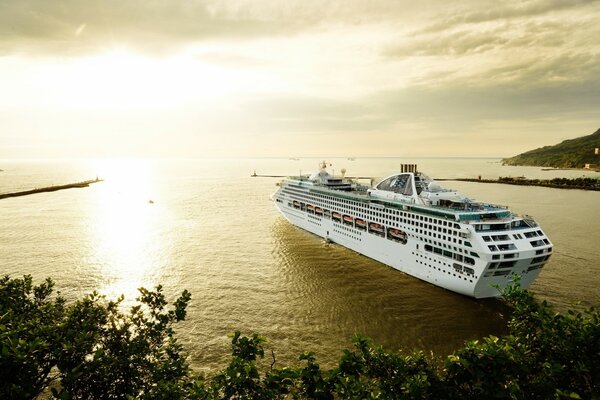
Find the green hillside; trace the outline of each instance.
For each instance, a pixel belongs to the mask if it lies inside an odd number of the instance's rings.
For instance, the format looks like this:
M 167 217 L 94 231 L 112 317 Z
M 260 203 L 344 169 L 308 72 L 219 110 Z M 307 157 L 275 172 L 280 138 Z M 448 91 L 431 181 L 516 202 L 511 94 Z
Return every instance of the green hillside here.
M 561 168 L 583 168 L 585 164 L 600 164 L 600 155 L 595 155 L 594 148 L 600 148 L 600 128 L 595 133 L 575 139 L 567 140 L 553 146 L 547 146 L 526 152 L 516 156 L 502 160 L 504 165 L 538 166 Z

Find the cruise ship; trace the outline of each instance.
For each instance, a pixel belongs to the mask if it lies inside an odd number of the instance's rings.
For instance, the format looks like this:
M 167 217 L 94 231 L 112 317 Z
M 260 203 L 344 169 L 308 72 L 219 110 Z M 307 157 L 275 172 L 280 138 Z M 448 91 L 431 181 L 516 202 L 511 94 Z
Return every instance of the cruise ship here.
M 290 223 L 325 239 L 343 246 L 431 284 L 474 298 L 500 297 L 501 293 L 496 286 L 501 288 L 512 282 L 514 274 L 519 275 L 521 287 L 526 288 L 534 281 L 552 254 L 553 244 L 532 217 L 516 215 L 503 206 L 474 201 L 453 190 L 446 189 L 418 170 L 415 164 L 401 164 L 400 172 L 384 179 L 376 185 L 363 185 L 355 180 L 329 174 L 326 162 L 321 162 L 316 173 L 288 178 L 278 184 L 279 188 L 272 196 L 277 208 Z

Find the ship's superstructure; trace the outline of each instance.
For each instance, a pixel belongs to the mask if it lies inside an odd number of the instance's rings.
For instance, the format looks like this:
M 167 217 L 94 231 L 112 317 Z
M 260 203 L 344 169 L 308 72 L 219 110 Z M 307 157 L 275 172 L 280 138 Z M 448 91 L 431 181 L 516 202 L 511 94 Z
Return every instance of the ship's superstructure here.
M 473 201 L 452 190 L 444 189 L 436 182 L 417 170 L 416 165 L 402 165 L 400 173 L 386 178 L 373 187 L 365 186 L 344 178 L 331 175 L 323 162 L 317 172 L 309 176 L 291 177 L 281 182 L 273 197 L 276 206 L 288 221 L 297 226 L 432 284 L 475 298 L 496 297 L 500 295 L 496 285 L 502 288 L 511 281 L 514 274 L 521 275 L 520 285 L 526 289 L 539 274 L 552 252 L 553 245 L 532 217 L 514 215 L 506 207 Z

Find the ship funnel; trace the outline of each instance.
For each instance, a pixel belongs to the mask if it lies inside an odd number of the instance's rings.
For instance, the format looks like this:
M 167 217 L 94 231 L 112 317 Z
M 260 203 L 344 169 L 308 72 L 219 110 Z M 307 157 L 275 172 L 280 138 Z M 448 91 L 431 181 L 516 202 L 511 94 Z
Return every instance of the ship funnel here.
M 417 164 L 401 164 L 401 173 L 417 173 Z

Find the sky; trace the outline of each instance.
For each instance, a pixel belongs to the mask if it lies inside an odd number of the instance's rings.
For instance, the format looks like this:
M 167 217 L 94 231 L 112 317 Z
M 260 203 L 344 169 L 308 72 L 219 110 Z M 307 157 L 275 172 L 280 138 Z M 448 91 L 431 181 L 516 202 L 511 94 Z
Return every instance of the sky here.
M 600 1 L 529 0 L 525 1 L 447 0 L 394 1 L 390 0 L 101 0 L 0 0 L 0 158 L 207 157 L 471 156 L 505 157 L 595 132 L 600 124 Z

